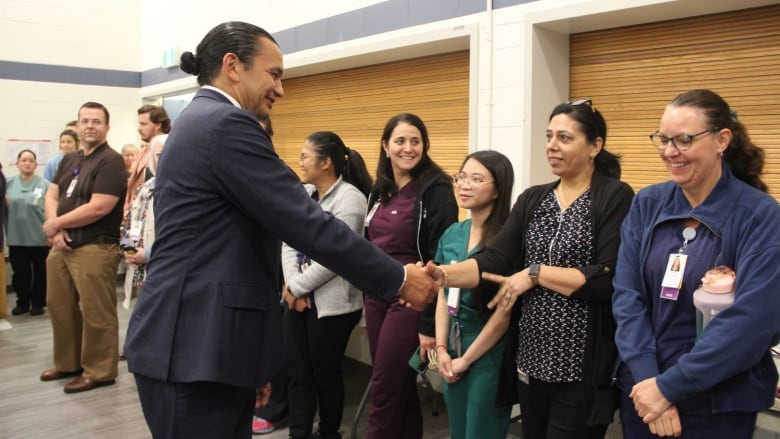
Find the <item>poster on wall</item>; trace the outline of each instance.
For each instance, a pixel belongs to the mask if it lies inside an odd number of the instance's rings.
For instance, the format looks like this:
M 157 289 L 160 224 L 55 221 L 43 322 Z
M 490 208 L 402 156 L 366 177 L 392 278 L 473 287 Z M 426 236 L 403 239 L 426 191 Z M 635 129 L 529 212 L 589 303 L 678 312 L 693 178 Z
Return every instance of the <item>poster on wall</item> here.
M 51 139 L 7 139 L 7 154 L 5 154 L 7 165 L 13 165 L 16 163 L 19 152 L 26 149 L 35 152 L 39 164 L 45 164 L 54 153 L 52 141 Z

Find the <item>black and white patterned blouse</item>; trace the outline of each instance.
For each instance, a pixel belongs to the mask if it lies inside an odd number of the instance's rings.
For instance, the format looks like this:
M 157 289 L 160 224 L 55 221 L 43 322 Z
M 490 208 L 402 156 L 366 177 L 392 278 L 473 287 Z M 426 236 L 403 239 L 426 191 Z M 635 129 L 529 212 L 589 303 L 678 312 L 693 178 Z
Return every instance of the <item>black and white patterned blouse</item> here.
M 582 364 L 585 350 L 588 308 L 585 301 L 570 298 L 543 287 L 535 287 L 522 296 L 522 314 L 519 324 L 519 346 L 517 356 L 518 369 L 539 380 L 556 383 L 581 381 L 583 377 Z M 526 232 L 526 266 L 533 263 L 562 267 L 574 267 L 590 265 L 594 257 L 594 251 L 591 220 L 591 190 L 587 190 L 563 212 L 552 190 L 548 193 L 533 213 Z

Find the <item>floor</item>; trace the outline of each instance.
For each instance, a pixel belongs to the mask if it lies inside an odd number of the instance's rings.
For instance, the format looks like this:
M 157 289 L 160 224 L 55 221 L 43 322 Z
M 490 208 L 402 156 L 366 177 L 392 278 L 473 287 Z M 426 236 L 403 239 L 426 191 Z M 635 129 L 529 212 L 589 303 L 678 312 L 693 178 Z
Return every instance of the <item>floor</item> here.
M 133 378 L 127 371 L 125 362 L 120 362 L 117 384 L 78 394 L 65 394 L 61 389 L 68 380 L 41 382 L 38 377 L 41 372 L 51 366 L 51 328 L 47 313 L 40 316 L 8 316 L 7 320 L 0 319 L 0 369 L 4 383 L 0 387 L 0 439 L 48 438 L 69 439 L 102 439 L 109 438 L 134 439 L 149 438 L 150 434 L 143 419 Z M 353 420 L 370 374 L 370 366 L 345 357 L 346 403 L 341 433 L 345 439 L 352 439 L 351 430 Z M 434 392 L 439 409 L 438 417 L 432 414 L 431 393 L 423 390 L 424 428 L 424 439 L 448 439 L 447 415 L 441 395 Z M 780 414 L 767 412 L 760 414 L 754 439 L 780 439 Z M 120 322 L 120 333 L 124 333 L 130 313 L 119 305 L 118 311 Z M 621 439 L 619 424 L 612 423 L 606 437 L 610 439 Z M 286 428 L 261 436 L 270 439 L 287 439 Z M 365 412 L 358 423 L 355 438 L 364 437 L 366 418 Z M 521 438 L 520 424 L 512 424 L 509 438 Z M 15 294 L 8 294 L 9 310 L 15 305 Z
M 150 437 L 139 404 L 134 380 L 127 370 L 125 362 L 120 362 L 117 384 L 78 394 L 65 394 L 62 389 L 69 379 L 50 382 L 40 382 L 38 374 L 51 366 L 51 328 L 47 313 L 40 316 L 8 316 L 7 321 L 12 328 L 0 331 L 0 368 L 4 382 L 0 389 L 0 438 L 8 439 L 45 438 L 101 439 L 110 438 L 134 439 Z M 345 357 L 345 369 L 347 398 L 343 425 L 341 431 L 345 439 L 351 438 L 352 423 L 370 374 L 370 366 Z M 441 394 L 433 392 L 439 407 L 438 416 L 432 416 L 431 392 L 422 390 L 425 428 L 424 437 L 428 439 L 448 439 L 447 416 Z M 120 333 L 124 333 L 130 313 L 119 305 L 118 310 L 120 321 Z M 261 436 L 270 439 L 287 439 L 286 428 Z M 362 437 L 365 430 L 366 416 L 365 412 L 358 423 L 357 437 Z M 520 438 L 519 425 L 513 425 L 510 437 Z M 15 304 L 15 294 L 8 294 L 9 311 Z

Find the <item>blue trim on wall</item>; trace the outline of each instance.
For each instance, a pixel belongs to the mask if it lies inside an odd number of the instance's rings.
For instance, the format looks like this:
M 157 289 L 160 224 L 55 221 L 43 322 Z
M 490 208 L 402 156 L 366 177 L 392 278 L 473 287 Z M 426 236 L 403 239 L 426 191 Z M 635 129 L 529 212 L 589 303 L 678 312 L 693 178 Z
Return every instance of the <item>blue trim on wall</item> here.
M 66 66 L 5 61 L 0 60 L 0 79 L 74 84 L 136 88 L 142 87 L 141 72 Z
M 273 33 L 283 52 L 287 54 L 429 23 L 477 13 L 485 11 L 485 0 L 389 0 L 384 2 Z M 156 68 L 139 72 L 5 61 L 0 60 L 0 79 L 137 88 L 159 84 L 189 76 L 177 67 L 169 68 Z M 538 0 L 492 0 L 494 10 Z

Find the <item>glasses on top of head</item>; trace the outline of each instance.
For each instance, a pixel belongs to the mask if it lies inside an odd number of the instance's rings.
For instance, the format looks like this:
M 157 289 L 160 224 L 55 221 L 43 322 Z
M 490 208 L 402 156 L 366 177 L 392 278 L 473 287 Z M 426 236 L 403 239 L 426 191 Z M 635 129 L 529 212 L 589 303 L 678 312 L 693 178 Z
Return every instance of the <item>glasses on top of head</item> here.
M 462 172 L 452 175 L 454 185 L 459 186 L 463 185 L 468 181 L 472 187 L 477 187 L 484 183 L 491 183 L 494 181 L 486 180 L 483 176 L 475 174 L 469 175 Z
M 590 107 L 592 107 L 592 100 L 590 99 L 579 99 L 581 100 L 568 101 L 566 104 L 574 106 L 586 105 Z
M 718 132 L 720 128 L 714 128 L 712 129 L 708 129 L 695 134 L 682 134 L 671 137 L 664 136 L 657 131 L 654 133 L 649 135 L 651 141 L 656 148 L 660 151 L 665 150 L 670 142 L 679 152 L 686 152 L 691 148 L 695 139 L 707 134 Z

